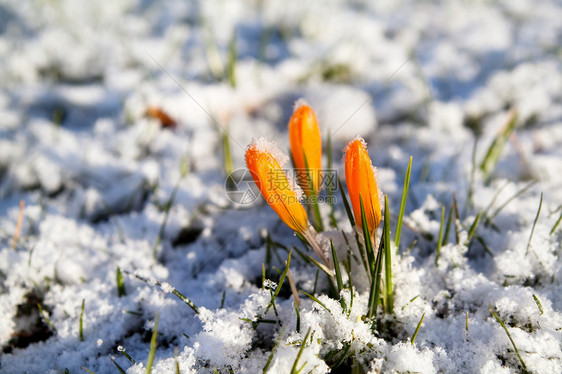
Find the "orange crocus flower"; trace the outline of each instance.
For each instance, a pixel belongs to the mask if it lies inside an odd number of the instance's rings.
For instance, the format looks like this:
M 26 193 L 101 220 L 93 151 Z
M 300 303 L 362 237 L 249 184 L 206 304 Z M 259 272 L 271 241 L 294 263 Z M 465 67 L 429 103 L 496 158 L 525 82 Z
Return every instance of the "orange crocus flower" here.
M 377 184 L 373 167 L 366 148 L 366 143 L 360 136 L 349 142 L 345 150 L 345 176 L 349 194 L 352 205 L 357 227 L 362 228 L 360 197 L 363 203 L 367 220 L 367 225 L 372 236 L 380 224 L 381 218 L 381 209 Z
M 299 184 L 307 196 L 311 196 L 311 190 L 308 175 L 310 175 L 314 192 L 317 195 L 320 185 L 320 175 L 322 151 L 321 137 L 317 119 L 313 109 L 302 99 L 295 102 L 295 108 L 288 125 L 291 150 L 292 155 L 297 172 L 298 180 Z
M 295 192 L 291 187 L 288 180 L 276 158 L 271 154 L 270 145 L 265 146 L 260 139 L 259 143 L 253 142 L 248 147 L 246 151 L 246 163 L 258 188 L 267 202 L 279 216 L 283 222 L 295 231 L 304 234 L 308 229 L 308 217 Z
M 300 234 L 306 239 L 320 259 L 329 267 L 332 267 L 323 250 L 317 241 L 313 230 L 309 223 L 307 214 L 300 202 L 297 194 L 289 182 L 281 167 L 284 162 L 283 158 L 287 158 L 275 146 L 264 139 L 253 140 L 246 150 L 246 164 L 255 182 L 266 201 L 279 216 L 283 222 L 292 229 Z M 281 158 L 281 162 L 277 161 Z

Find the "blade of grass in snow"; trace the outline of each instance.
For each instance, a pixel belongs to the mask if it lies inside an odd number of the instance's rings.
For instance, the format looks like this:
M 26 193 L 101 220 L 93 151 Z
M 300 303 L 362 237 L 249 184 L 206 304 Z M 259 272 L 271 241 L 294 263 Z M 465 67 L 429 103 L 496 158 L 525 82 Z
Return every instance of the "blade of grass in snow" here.
M 118 345 L 117 350 L 123 354 L 123 356 L 127 358 L 133 365 L 136 364 L 136 361 L 128 354 L 123 346 L 119 346 Z
M 550 235 L 551 235 L 555 232 L 559 225 L 562 220 L 562 213 L 561 213 L 558 219 L 555 224 L 552 228 L 549 234 Z
M 403 306 L 402 306 L 401 310 L 403 310 L 414 301 L 420 296 L 419 294 L 417 295 L 408 301 L 408 303 Z
M 21 233 L 22 224 L 23 222 L 23 213 L 25 205 L 25 202 L 22 198 L 19 203 L 19 209 L 16 227 L 12 240 L 11 247 L 12 250 L 15 250 Z
M 80 368 L 90 374 L 95 374 L 94 372 L 90 370 L 85 367 L 82 367 Z
M 235 89 L 237 84 L 236 78 L 236 74 L 237 52 L 237 34 L 236 29 L 234 29 L 228 45 L 228 57 L 227 74 L 230 86 Z
M 442 206 L 441 213 L 441 217 L 439 233 L 437 242 L 437 246 L 435 262 L 435 266 L 437 267 L 441 249 L 443 237 L 444 224 L 445 220 L 445 208 L 446 207 Z
M 270 302 L 266 308 L 266 310 L 264 314 L 268 314 L 267 313 L 272 306 L 274 307 L 275 300 L 279 293 L 284 282 L 286 276 L 289 270 L 290 262 L 291 258 L 292 250 L 288 253 L 288 257 L 286 263 L 285 269 L 281 275 L 277 286 L 274 293 L 272 295 Z
M 211 28 L 209 24 L 202 20 L 201 23 L 202 23 L 201 27 L 203 31 L 203 45 L 209 69 L 215 80 L 219 81 L 224 78 L 224 69 L 223 64 L 218 47 Z
M 328 201 L 330 205 L 331 209 L 329 217 L 330 219 L 330 223 L 333 228 L 338 229 L 337 222 L 335 218 L 335 211 L 334 186 L 331 184 L 335 181 L 330 181 L 327 186 L 328 197 Z M 327 137 L 327 166 L 328 172 L 332 172 L 333 159 L 332 150 L 331 132 L 329 130 Z
M 223 309 L 224 307 L 225 298 L 226 294 L 226 290 L 223 290 L 221 300 L 220 307 L 218 308 Z
M 196 313 L 198 313 L 198 310 L 194 303 L 176 289 L 174 287 L 167 283 L 165 285 L 159 281 L 154 279 L 150 280 L 144 277 L 137 274 L 126 271 L 124 273 L 131 275 L 140 280 L 148 284 L 153 286 L 155 285 L 159 287 L 166 293 L 170 292 L 180 299 L 187 305 Z
M 511 343 L 520 362 L 525 372 L 527 372 L 527 368 L 525 363 L 522 358 L 517 347 L 510 334 L 504 322 L 494 311 L 491 305 L 490 304 L 489 309 L 492 315 L 497 321 L 499 323 L 506 333 Z
M 56 333 L 57 331 L 55 327 L 53 325 L 48 317 L 47 313 L 44 311 L 40 303 L 37 303 L 37 308 L 38 306 L 39 313 L 42 318 L 49 327 L 53 333 Z
M 400 208 L 399 212 L 396 226 L 395 239 L 394 241 L 396 246 L 396 253 L 398 254 L 399 247 L 401 235 L 401 231 L 404 213 L 406 204 L 411 172 L 412 162 L 413 158 L 411 155 L 410 157 L 405 177 L 403 188 Z
M 159 322 L 159 315 L 160 314 L 156 313 L 153 331 L 150 343 L 150 349 L 148 359 L 147 361 L 146 374 L 150 374 L 151 372 L 152 367 L 154 359 L 157 343 L 158 326 Z
M 485 156 L 480 165 L 480 169 L 484 172 L 487 177 L 492 170 L 493 170 L 498 162 L 502 152 L 504 146 L 512 133 L 515 129 L 517 121 L 517 116 L 516 112 L 512 110 L 509 114 L 508 120 L 494 139 L 491 144 L 487 151 Z
M 442 245 L 446 245 L 448 241 L 448 239 L 450 232 L 451 225 L 453 220 L 454 210 L 453 206 L 451 206 L 448 217 L 447 221 L 444 235 L 441 242 Z
M 366 216 L 366 213 L 361 194 L 359 197 L 360 201 L 361 217 L 363 234 L 364 242 L 364 246 L 366 254 L 367 264 L 370 264 L 368 271 L 371 275 L 374 273 L 375 255 L 373 248 L 373 241 L 370 233 Z
M 412 336 L 411 340 L 411 344 L 414 345 L 417 335 L 422 325 L 425 315 L 425 313 L 424 313 L 421 318 L 417 326 L 413 335 Z
M 489 216 L 489 220 L 493 220 L 509 203 L 530 189 L 533 185 L 537 183 L 537 181 L 531 181 L 522 188 L 519 190 L 512 196 L 508 199 Z
M 305 168 L 307 175 L 308 186 L 310 191 L 310 197 L 309 201 L 311 202 L 315 219 L 314 218 L 315 224 L 315 228 L 318 233 L 324 231 L 324 228 L 320 212 L 318 203 L 317 194 L 320 191 L 315 191 L 312 179 L 311 172 L 308 164 L 306 155 L 303 148 L 303 157 L 305 165 Z
M 299 290 L 299 291 L 312 300 L 321 306 L 330 313 L 332 312 L 320 301 L 315 297 L 313 295 L 309 294 L 302 290 Z
M 471 167 L 470 182 L 469 187 L 467 192 L 467 196 L 463 210 L 463 218 L 466 214 L 467 210 L 473 206 L 473 199 L 474 189 L 476 177 L 476 172 L 477 166 L 476 157 L 478 141 L 478 137 L 476 135 L 475 138 L 471 158 Z
M 334 264 L 334 268 L 336 277 L 337 285 L 338 296 L 343 310 L 345 311 L 346 310 L 346 306 L 345 301 L 343 297 L 341 297 L 341 292 L 344 287 L 343 284 L 339 263 L 336 251 L 333 245 L 333 241 L 331 239 L 330 242 L 333 262 Z
M 348 356 L 351 347 L 351 343 L 347 343 L 349 344 L 345 344 L 345 348 L 344 348 L 340 357 L 336 363 L 330 368 L 331 370 L 332 371 L 338 368 L 344 361 Z
M 291 370 L 291 374 L 296 374 L 301 371 L 304 366 L 305 364 L 306 366 L 306 361 L 302 368 L 301 369 L 297 371 L 298 363 L 301 357 L 305 347 L 311 331 L 311 330 L 310 326 L 303 340 L 300 348 L 298 353 Z
M 533 298 L 539 310 L 541 315 L 545 314 L 544 313 L 543 307 L 538 298 L 535 294 L 532 294 Z
M 466 241 L 466 245 L 468 245 L 470 242 L 475 233 L 479 223 L 482 211 L 479 211 L 468 232 L 468 236 Z
M 414 238 L 408 247 L 405 253 L 406 254 L 407 254 L 415 247 L 418 242 L 418 239 L 416 238 Z
M 225 131 L 221 131 L 221 141 L 223 153 L 224 163 L 224 168 L 225 174 L 227 178 L 226 182 L 228 188 L 234 188 L 234 182 L 231 177 L 233 170 L 233 164 L 231 152 L 230 141 L 228 133 Z
M 384 217 L 384 239 L 385 261 L 385 306 L 387 310 L 387 313 L 391 314 L 393 311 L 393 289 L 392 278 L 391 255 L 390 225 L 390 214 L 387 194 L 385 194 L 384 199 L 385 206 Z
M 174 349 L 174 355 L 175 373 L 177 374 L 181 374 L 178 358 L 178 349 L 177 345 Z
M 266 364 L 263 369 L 263 374 L 266 374 L 269 369 L 269 367 L 278 348 L 284 335 L 284 329 L 282 329 L 274 345 L 266 363 Z
M 298 306 L 296 302 L 293 303 L 295 309 L 296 315 L 296 330 L 299 334 L 300 332 L 300 313 L 299 304 Z
M 292 276 L 290 269 L 288 269 L 287 276 L 294 299 L 296 304 L 300 306 L 300 298 L 299 298 L 295 283 Z
M 84 341 L 83 326 L 83 320 L 85 304 L 85 299 L 83 299 L 82 302 L 81 307 L 81 311 L 79 319 L 79 335 L 80 341 Z
M 126 371 L 118 365 L 114 359 L 112 357 L 111 359 L 112 363 L 113 363 L 119 372 L 121 374 L 126 374 Z
M 487 219 L 488 213 L 491 209 L 495 203 L 498 197 L 502 195 L 503 190 L 510 184 L 510 181 L 506 181 L 496 192 L 487 207 L 484 209 L 483 214 L 483 218 L 485 218 L 485 221 L 488 226 L 489 222 Z
M 344 203 L 345 210 L 355 235 L 355 239 L 360 253 L 361 255 L 361 259 L 363 264 L 369 280 L 371 279 L 371 273 L 369 264 L 364 247 L 360 240 L 359 235 L 356 229 L 355 222 L 352 211 L 344 191 L 343 186 L 340 179 L 338 177 L 338 184 L 343 203 Z
M 385 232 L 383 232 L 379 246 L 375 263 L 375 269 L 371 279 L 370 290 L 368 305 L 368 311 L 367 318 L 369 319 L 376 316 L 378 306 L 380 299 L 381 282 L 382 274 L 382 263 L 384 255 L 384 252 L 382 248 L 384 241 Z M 373 330 L 374 326 L 375 321 L 373 321 Z
M 456 243 L 460 245 L 460 224 L 459 226 L 460 219 L 459 214 L 457 201 L 455 192 L 453 192 L 453 205 L 455 216 L 454 220 L 455 230 L 455 235 Z
M 543 193 L 541 192 L 539 205 L 536 216 L 534 220 L 534 221 L 530 235 L 526 249 L 526 255 L 528 254 L 535 228 L 541 211 L 543 199 Z
M 121 297 L 126 295 L 126 292 L 123 280 L 121 271 L 119 267 L 117 267 L 116 276 L 116 280 L 117 286 L 118 296 Z

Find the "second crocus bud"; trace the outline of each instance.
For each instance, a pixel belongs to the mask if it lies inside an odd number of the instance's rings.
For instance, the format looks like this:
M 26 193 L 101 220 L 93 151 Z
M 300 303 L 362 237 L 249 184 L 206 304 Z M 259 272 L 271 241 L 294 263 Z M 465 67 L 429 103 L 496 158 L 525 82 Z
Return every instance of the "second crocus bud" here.
M 356 137 L 354 140 L 350 141 L 345 149 L 345 172 L 346 182 L 354 214 L 357 228 L 362 228 L 361 209 L 361 200 L 362 200 L 367 221 L 367 225 L 371 236 L 372 236 L 380 224 L 381 218 L 381 209 L 375 172 L 368 154 L 365 141 L 360 137 Z
M 321 137 L 317 119 L 315 114 L 311 107 L 302 99 L 296 101 L 294 111 L 288 125 L 291 150 L 293 159 L 296 169 L 298 182 L 306 195 L 310 197 L 312 193 L 317 194 L 319 190 L 321 177 L 320 174 L 321 166 L 322 148 Z

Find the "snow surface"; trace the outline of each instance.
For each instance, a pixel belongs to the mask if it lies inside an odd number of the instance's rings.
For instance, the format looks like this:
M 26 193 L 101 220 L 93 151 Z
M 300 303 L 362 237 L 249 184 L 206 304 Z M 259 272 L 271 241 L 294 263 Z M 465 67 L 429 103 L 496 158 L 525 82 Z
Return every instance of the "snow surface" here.
M 261 373 L 269 360 L 269 373 L 290 373 L 296 359 L 303 372 L 327 373 L 346 349 L 348 356 L 339 369 L 360 365 L 363 372 L 480 373 L 520 372 L 523 368 L 507 334 L 490 312 L 490 307 L 503 320 L 529 373 L 562 373 L 562 226 L 551 232 L 562 211 L 562 6 L 560 1 L 283 1 L 75 1 L 69 0 L 12 2 L 0 0 L 0 346 L 0 372 L 11 373 L 118 372 L 112 360 L 129 373 L 145 373 L 155 315 L 160 316 L 153 372 L 210 373 Z M 365 139 L 383 191 L 389 198 L 393 229 L 408 158 L 413 155 L 412 177 L 399 253 L 393 257 L 394 315 L 380 315 L 374 334 L 366 320 L 368 284 L 359 272 L 352 272 L 355 287 L 340 294 L 351 309 L 344 312 L 339 301 L 329 297 L 328 280 L 321 274 L 316 285 L 316 268 L 293 253 L 290 269 L 297 288 L 316 295 L 325 308 L 301 294 L 299 327 L 291 293 L 286 283 L 273 308 L 267 308 L 288 254 L 284 248 L 271 249 L 267 240 L 304 250 L 302 244 L 261 199 L 250 205 L 233 204 L 226 195 L 221 133 L 227 131 L 235 169 L 244 167 L 244 150 L 253 138 L 266 137 L 288 150 L 287 124 L 296 99 L 303 97 L 316 111 L 324 138 L 331 131 L 334 165 L 343 180 L 340 158 L 345 144 L 358 134 Z M 504 128 L 512 109 L 517 112 L 517 129 L 506 141 L 496 165 L 488 175 L 477 168 L 495 138 Z M 459 215 L 435 261 L 442 205 L 448 217 L 455 197 Z M 163 128 L 158 120 L 144 115 L 148 106 L 158 107 L 178 123 L 174 128 Z M 235 89 L 225 77 L 231 38 L 236 35 Z M 322 244 L 333 238 L 341 258 L 345 257 L 344 235 L 332 229 L 319 237 Z M 352 239 L 352 231 L 337 190 L 337 224 Z M 25 202 L 20 238 L 14 243 L 21 199 Z M 126 295 L 118 297 L 117 268 L 121 269 Z M 194 303 L 198 313 L 174 295 L 175 289 Z M 468 233 L 479 212 L 482 220 L 471 238 Z M 424 320 L 413 345 L 410 340 L 423 314 Z M 321 204 L 324 223 L 328 223 L 329 205 Z M 262 264 L 271 257 L 262 286 Z M 83 342 L 79 329 L 83 301 Z M 258 318 L 274 322 L 253 324 Z

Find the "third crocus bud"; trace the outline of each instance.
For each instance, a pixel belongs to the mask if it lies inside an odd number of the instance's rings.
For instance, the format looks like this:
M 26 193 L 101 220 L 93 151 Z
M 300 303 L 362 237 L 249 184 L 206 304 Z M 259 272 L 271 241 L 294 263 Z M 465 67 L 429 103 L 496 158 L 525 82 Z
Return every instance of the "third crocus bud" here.
M 321 177 L 320 175 L 322 151 L 322 146 L 320 132 L 317 119 L 313 110 L 303 99 L 296 101 L 294 111 L 288 125 L 291 150 L 294 163 L 297 170 L 297 177 L 299 184 L 309 198 L 313 194 L 317 194 L 319 190 Z
M 345 172 L 346 182 L 356 222 L 357 228 L 362 228 L 361 209 L 361 201 L 363 202 L 369 231 L 372 236 L 380 224 L 381 218 L 381 210 L 377 182 L 375 176 L 375 172 L 368 154 L 365 141 L 362 138 L 358 137 L 349 142 L 345 150 Z

